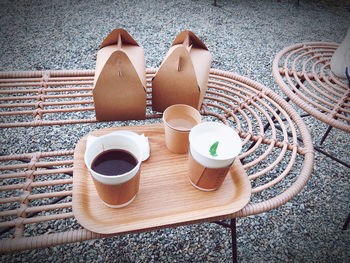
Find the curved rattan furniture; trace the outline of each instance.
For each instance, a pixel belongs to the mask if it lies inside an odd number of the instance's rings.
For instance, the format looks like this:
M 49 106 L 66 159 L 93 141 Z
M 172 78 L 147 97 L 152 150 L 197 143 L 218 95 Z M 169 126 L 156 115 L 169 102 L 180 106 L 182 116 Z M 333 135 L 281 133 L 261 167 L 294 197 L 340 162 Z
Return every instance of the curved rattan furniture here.
M 204 119 L 224 122 L 236 129 L 243 141 L 243 149 L 240 158 L 252 184 L 252 194 L 250 203 L 241 210 L 233 214 L 229 218 L 243 217 L 265 212 L 285 204 L 303 189 L 313 171 L 314 151 L 310 135 L 302 119 L 288 103 L 270 89 L 250 79 L 228 72 L 212 69 L 210 73 L 208 88 L 201 111 Z M 65 151 L 55 152 L 38 152 L 4 156 L 0 157 L 0 178 L 3 183 L 0 187 L 1 194 L 0 229 L 9 231 L 1 235 L 0 244 L 0 252 L 35 248 L 105 237 L 105 235 L 93 233 L 84 229 L 76 222 L 71 207 L 73 159 L 73 148 Z M 67 124 L 95 122 L 91 92 L 94 71 L 46 71 L 44 72 L 9 72 L 0 74 L 1 106 L 1 127 L 5 130 L 11 127 Z M 151 85 L 150 80 L 157 70 L 148 68 L 147 75 L 148 106 L 151 106 Z M 47 230 L 46 220 L 65 226 L 59 232 L 54 229 Z M 37 236 L 27 236 L 26 231 L 27 224 L 36 224 Z M 148 107 L 147 118 L 159 118 L 161 114 L 152 112 Z M 43 175 L 50 179 L 42 181 L 35 179 Z M 223 218 L 211 218 L 207 221 L 215 221 Z M 47 198 L 51 198 L 52 202 L 47 202 Z M 10 118 L 16 115 L 16 119 Z
M 350 132 L 350 91 L 347 80 L 341 79 L 334 75 L 330 69 L 330 61 L 333 54 L 339 45 L 335 43 L 311 42 L 297 44 L 286 48 L 280 51 L 276 56 L 273 62 L 273 74 L 275 79 L 282 90 L 295 104 L 313 116 L 331 126 L 342 130 L 346 132 Z

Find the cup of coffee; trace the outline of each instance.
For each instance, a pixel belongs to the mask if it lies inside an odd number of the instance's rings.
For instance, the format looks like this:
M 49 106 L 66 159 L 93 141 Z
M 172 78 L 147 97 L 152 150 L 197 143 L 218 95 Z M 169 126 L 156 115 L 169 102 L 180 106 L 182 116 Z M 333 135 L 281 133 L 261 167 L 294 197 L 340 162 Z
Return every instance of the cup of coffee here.
M 141 163 L 149 157 L 150 153 L 148 140 L 145 136 L 136 134 L 137 133 L 126 131 L 118 131 L 99 137 L 89 136 L 87 139 L 86 149 L 84 158 L 85 163 L 91 175 L 98 194 L 102 201 L 108 206 L 114 208 L 120 208 L 128 205 L 134 200 L 139 189 L 140 173 Z
M 171 152 L 176 153 L 186 153 L 188 150 L 189 142 L 188 138 L 191 128 L 201 122 L 201 116 L 198 110 L 190 106 L 183 104 L 177 104 L 170 106 L 165 110 L 163 114 L 163 118 L 165 133 L 165 142 L 167 147 Z
M 236 157 L 240 152 L 242 148 L 242 142 L 237 132 L 230 127 L 222 123 L 214 122 L 204 122 L 193 127 L 189 135 L 189 143 L 190 143 L 188 156 L 189 178 L 192 185 L 200 190 L 209 191 L 217 190 L 222 184 L 228 172 Z

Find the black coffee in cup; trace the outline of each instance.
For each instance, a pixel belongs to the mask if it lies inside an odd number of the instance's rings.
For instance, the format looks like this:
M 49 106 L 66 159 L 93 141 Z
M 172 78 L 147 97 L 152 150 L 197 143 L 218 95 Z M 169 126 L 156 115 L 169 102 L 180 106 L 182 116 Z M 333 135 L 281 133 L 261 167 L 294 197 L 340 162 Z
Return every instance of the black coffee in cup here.
M 100 174 L 109 176 L 120 175 L 128 172 L 132 170 L 137 164 L 137 159 L 129 152 L 124 150 L 118 149 L 112 149 L 102 152 L 96 156 L 92 163 L 91 168 L 94 171 Z

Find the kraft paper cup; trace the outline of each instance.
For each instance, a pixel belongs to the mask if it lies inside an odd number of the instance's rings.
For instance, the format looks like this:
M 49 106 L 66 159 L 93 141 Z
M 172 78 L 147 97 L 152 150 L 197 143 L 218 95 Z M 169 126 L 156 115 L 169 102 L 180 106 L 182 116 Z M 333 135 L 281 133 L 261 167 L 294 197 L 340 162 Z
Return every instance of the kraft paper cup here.
M 163 114 L 163 118 L 165 133 L 165 142 L 167 147 L 171 152 L 176 153 L 186 153 L 188 150 L 189 142 L 188 137 L 191 129 L 196 125 L 201 122 L 201 116 L 198 110 L 190 106 L 183 104 L 176 104 L 169 107 L 165 110 Z
M 238 134 L 230 127 L 221 123 L 215 122 L 204 122 L 206 123 L 201 123 L 193 127 L 189 135 L 189 143 L 190 143 L 188 156 L 189 178 L 192 185 L 200 190 L 211 191 L 218 189 L 222 184 L 232 164 L 242 149 L 242 143 Z M 219 143 L 216 152 L 217 156 L 212 156 L 210 152 L 211 146 L 218 141 Z
M 141 136 L 135 133 L 127 131 L 119 131 L 99 137 L 90 136 L 88 137 L 84 159 L 87 167 L 91 175 L 98 194 L 105 205 L 114 208 L 120 208 L 129 205 L 134 200 L 139 189 L 140 171 L 141 163 L 148 158 L 150 153 L 148 139 L 142 135 Z M 121 149 L 130 152 L 137 160 L 136 166 L 130 171 L 120 175 L 106 175 L 100 174 L 91 169 L 92 162 L 100 153 L 112 149 Z

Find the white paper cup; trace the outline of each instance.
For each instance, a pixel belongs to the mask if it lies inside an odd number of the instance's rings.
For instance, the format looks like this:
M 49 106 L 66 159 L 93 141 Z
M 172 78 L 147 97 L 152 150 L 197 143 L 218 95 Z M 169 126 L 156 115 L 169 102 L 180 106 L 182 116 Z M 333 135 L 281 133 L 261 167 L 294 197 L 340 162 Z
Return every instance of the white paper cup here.
M 98 195 L 107 206 L 115 208 L 123 207 L 131 203 L 135 198 L 139 188 L 140 170 L 141 162 L 145 160 L 149 157 L 149 148 L 148 139 L 135 133 L 127 131 L 119 131 L 99 137 L 88 136 L 84 159 L 87 167 L 91 175 L 97 191 Z M 137 162 L 136 166 L 131 170 L 123 174 L 117 175 L 105 175 L 98 173 L 91 169 L 92 161 L 101 153 L 112 149 L 117 149 L 126 151 L 132 154 L 136 158 Z
M 238 134 L 230 127 L 222 123 L 214 122 L 204 122 L 193 127 L 189 135 L 189 140 L 190 146 L 188 162 L 189 164 L 189 175 L 190 181 L 197 189 L 209 191 L 218 189 L 224 180 L 229 169 L 242 148 L 242 143 Z M 217 156 L 213 156 L 210 152 L 210 148 L 215 142 L 219 142 L 216 151 Z

